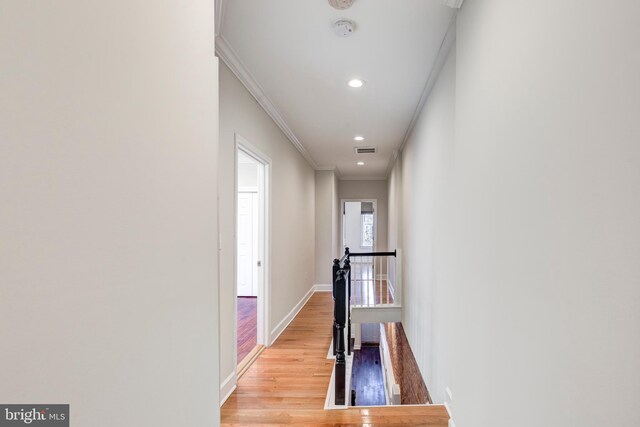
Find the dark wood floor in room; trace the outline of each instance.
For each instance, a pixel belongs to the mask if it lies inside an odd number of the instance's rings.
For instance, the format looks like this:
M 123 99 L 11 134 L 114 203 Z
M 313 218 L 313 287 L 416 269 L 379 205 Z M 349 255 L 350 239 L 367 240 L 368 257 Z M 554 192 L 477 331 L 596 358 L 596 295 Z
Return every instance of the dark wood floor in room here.
M 237 362 L 239 363 L 253 350 L 257 343 L 257 297 L 237 297 L 237 323 L 238 327 L 237 340 Z
M 386 403 L 383 374 L 382 370 L 380 354 L 380 349 L 378 345 L 363 345 L 360 350 L 354 351 L 354 356 L 352 372 L 351 389 L 356 391 L 356 406 L 378 406 L 387 404 Z
M 449 419 L 447 411 L 442 405 L 430 406 L 350 408 L 343 410 L 324 410 L 324 404 L 334 362 L 326 357 L 332 338 L 333 300 L 330 292 L 315 293 L 274 344 L 262 353 L 239 380 L 236 389 L 221 408 L 221 424 L 225 426 L 282 425 L 327 426 L 335 425 L 348 426 L 362 425 L 429 426 L 446 427 Z

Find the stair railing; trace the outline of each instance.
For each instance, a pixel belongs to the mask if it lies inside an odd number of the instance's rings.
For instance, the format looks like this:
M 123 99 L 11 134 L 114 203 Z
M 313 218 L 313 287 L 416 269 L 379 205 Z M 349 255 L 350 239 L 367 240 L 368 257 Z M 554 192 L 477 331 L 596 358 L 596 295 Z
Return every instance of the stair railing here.
M 335 357 L 335 405 L 346 405 L 346 356 L 351 354 L 351 315 L 352 293 L 351 284 L 353 267 L 351 261 L 351 257 L 371 257 L 373 261 L 377 257 L 381 259 L 387 257 L 398 257 L 398 251 L 388 252 L 376 252 L 350 253 L 349 248 L 345 248 L 345 253 L 341 259 L 334 259 L 332 268 L 334 311 L 333 334 L 333 353 Z M 375 269 L 372 268 L 373 280 L 375 285 Z M 395 270 L 396 279 L 398 277 L 398 266 Z M 380 271 L 382 271 L 380 260 Z

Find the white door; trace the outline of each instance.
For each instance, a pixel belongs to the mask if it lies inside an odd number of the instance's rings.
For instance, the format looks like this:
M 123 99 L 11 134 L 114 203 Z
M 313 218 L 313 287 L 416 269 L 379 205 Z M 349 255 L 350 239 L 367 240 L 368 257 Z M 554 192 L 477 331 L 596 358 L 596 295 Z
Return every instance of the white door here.
M 345 202 L 344 211 L 343 228 L 344 226 L 344 246 L 350 248 L 351 252 L 361 252 L 361 236 L 360 232 L 361 224 L 361 202 Z
M 237 258 L 238 262 L 237 291 L 237 296 L 257 296 L 258 283 L 258 219 L 259 215 L 258 204 L 258 193 L 254 192 L 238 192 L 238 251 Z

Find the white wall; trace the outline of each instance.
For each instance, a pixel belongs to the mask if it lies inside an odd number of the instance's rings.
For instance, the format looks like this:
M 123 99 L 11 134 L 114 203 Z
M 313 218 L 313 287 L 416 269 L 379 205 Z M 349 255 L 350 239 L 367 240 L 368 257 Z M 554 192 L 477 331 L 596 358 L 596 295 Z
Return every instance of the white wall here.
M 0 268 L 0 401 L 4 403 L 70 403 L 72 426 L 212 426 L 219 421 L 218 398 L 217 167 L 217 62 L 214 56 L 213 2 L 148 1 L 5 1 L 0 2 Z
M 332 220 L 333 228 L 332 236 L 333 258 L 341 258 L 343 254 L 342 253 L 342 241 L 340 225 L 340 220 L 342 213 L 339 197 L 339 184 L 340 182 L 334 172 L 333 189 L 334 198 L 333 201 Z
M 337 197 L 337 180 L 334 171 L 315 171 L 315 283 L 327 285 L 332 283 L 332 260 L 337 257 L 337 235 L 338 223 L 337 210 L 339 209 Z
M 637 117 L 640 106 L 639 2 L 626 0 L 614 3 L 597 1 L 538 2 L 487 0 L 466 2 L 458 17 L 456 58 L 450 57 L 405 149 L 400 163 L 402 192 L 399 211 L 404 221 L 399 227 L 405 247 L 405 328 L 434 400 L 445 401 L 444 386 L 449 386 L 453 394 L 451 407 L 457 426 L 640 426 L 640 262 L 640 122 Z
M 401 183 L 402 163 L 401 154 L 396 159 L 394 165 L 389 174 L 387 182 L 388 208 L 388 248 L 403 250 L 404 247 L 402 239 L 403 235 L 402 230 L 402 223 L 401 219 L 403 203 L 402 202 L 402 187 Z M 389 261 L 387 277 L 393 286 L 396 286 L 394 282 L 396 275 L 396 264 Z
M 452 377 L 450 340 L 453 331 L 446 330 L 457 321 L 452 316 L 452 307 L 459 303 L 451 292 L 452 288 L 450 281 L 451 269 L 462 267 L 455 264 L 455 253 L 451 252 L 451 241 L 455 228 L 452 219 L 453 210 L 451 206 L 452 184 L 454 165 L 455 65 L 455 51 L 450 54 L 432 91 L 409 140 L 397 160 L 389 179 L 389 198 L 390 238 L 403 248 L 403 324 L 415 356 L 433 400 L 440 403 L 445 401 L 445 387 L 451 386 Z
M 277 326 L 312 287 L 314 278 L 315 198 L 315 186 L 314 171 L 306 161 L 228 68 L 223 63 L 220 67 L 220 168 L 219 173 L 221 250 L 220 255 L 220 316 L 225 327 L 221 328 L 220 378 L 222 382 L 235 371 L 234 356 L 236 346 L 232 324 L 234 316 L 234 236 L 235 232 L 234 205 L 234 135 L 236 132 L 272 159 L 271 178 L 271 283 L 270 305 L 271 315 L 269 330 L 273 331 Z
M 386 251 L 388 242 L 387 231 L 388 224 L 387 215 L 387 180 L 341 180 L 339 183 L 339 195 L 340 199 L 377 199 L 377 220 L 376 251 Z M 339 244 L 342 245 L 342 229 L 339 229 Z M 342 216 L 342 211 L 340 206 L 340 216 Z

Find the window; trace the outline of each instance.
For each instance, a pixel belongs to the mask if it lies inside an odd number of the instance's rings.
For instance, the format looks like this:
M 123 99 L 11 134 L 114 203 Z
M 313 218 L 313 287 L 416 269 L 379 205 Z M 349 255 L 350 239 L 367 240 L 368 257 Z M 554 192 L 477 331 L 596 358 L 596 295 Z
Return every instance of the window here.
M 371 213 L 361 214 L 361 246 L 366 247 L 372 247 L 374 240 L 374 231 L 373 227 L 374 223 L 374 215 Z

